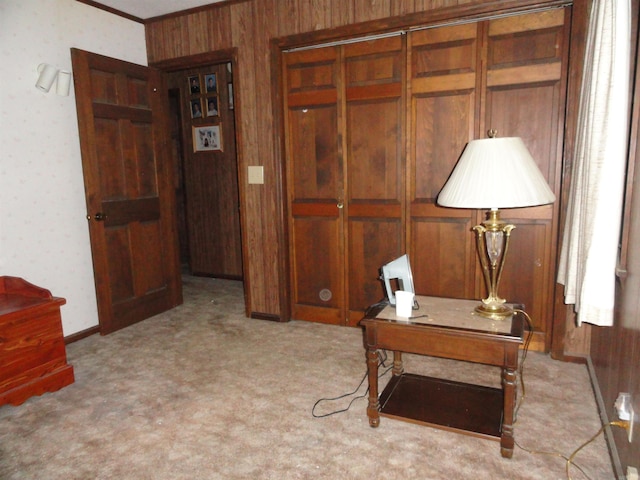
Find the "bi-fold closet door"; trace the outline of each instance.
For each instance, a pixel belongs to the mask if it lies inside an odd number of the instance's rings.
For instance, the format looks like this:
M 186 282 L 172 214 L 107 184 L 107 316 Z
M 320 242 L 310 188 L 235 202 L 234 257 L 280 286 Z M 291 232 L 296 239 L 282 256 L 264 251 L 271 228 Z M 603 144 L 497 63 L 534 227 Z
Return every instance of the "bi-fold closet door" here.
M 404 122 L 405 118 L 405 39 L 398 35 L 389 38 L 287 53 L 285 54 L 287 154 L 287 175 L 292 303 L 292 318 L 339 324 L 357 324 L 366 306 L 384 298 L 378 275 L 380 266 L 404 250 L 405 150 Z
M 551 10 L 490 20 L 416 30 L 393 37 L 284 53 L 285 109 L 292 318 L 351 325 L 357 324 L 365 308 L 385 296 L 378 276 L 381 265 L 406 252 L 410 254 L 416 288 L 419 294 L 478 299 L 486 294 L 477 264 L 472 227 L 484 219 L 484 211 L 438 208 L 436 198 L 468 141 L 487 136 L 486 130 L 498 129 L 498 136 L 522 136 L 555 193 L 559 194 L 563 135 L 569 7 Z M 534 319 L 537 341 L 543 349 L 551 329 L 557 226 L 557 205 L 505 211 L 502 217 L 517 225 L 499 292 L 508 299 L 524 303 Z
M 486 138 L 488 130 L 496 129 L 499 137 L 521 137 L 533 156 L 550 186 L 559 200 L 561 176 L 570 8 L 556 9 L 474 23 L 415 31 L 409 35 L 410 145 L 408 159 L 408 249 L 414 269 L 415 290 L 430 295 L 463 298 L 484 298 L 486 291 L 477 260 L 472 227 L 485 219 L 485 211 L 442 208 L 436 205 L 437 196 L 467 143 L 474 138 Z M 555 204 L 531 208 L 502 210 L 502 219 L 515 225 L 499 291 L 506 300 L 522 303 L 533 320 L 534 332 L 532 347 L 545 351 L 550 345 L 552 324 L 559 207 Z

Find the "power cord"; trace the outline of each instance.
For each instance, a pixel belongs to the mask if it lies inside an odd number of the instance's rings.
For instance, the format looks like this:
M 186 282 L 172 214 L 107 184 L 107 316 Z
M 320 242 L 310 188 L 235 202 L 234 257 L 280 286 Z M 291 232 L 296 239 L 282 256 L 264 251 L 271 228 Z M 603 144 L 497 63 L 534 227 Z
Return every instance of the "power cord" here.
M 589 480 L 591 479 L 584 470 L 574 460 L 577 455 L 580 451 L 591 443 L 609 426 L 618 426 L 626 429 L 630 426 L 628 421 L 613 421 L 602 426 L 592 437 L 577 448 L 568 457 L 558 452 L 542 451 L 536 451 L 522 446 L 515 440 L 515 445 L 521 449 L 531 454 L 537 454 L 555 456 L 564 459 L 566 462 L 565 466 L 566 476 L 568 480 L 572 480 L 570 469 L 572 465 L 576 468 Z M 519 372 L 522 394 L 519 399 L 514 412 L 514 425 L 516 422 L 519 409 L 522 405 L 525 395 L 524 370 L 524 363 L 529 349 L 529 345 L 533 334 L 533 327 L 531 317 L 523 310 L 514 308 L 514 312 L 522 313 L 527 322 L 529 332 L 523 350 L 522 359 L 520 363 Z
M 629 426 L 629 422 L 621 421 L 613 421 L 604 425 L 588 440 L 576 449 L 567 459 L 565 468 L 566 470 L 567 479 L 571 480 L 570 469 L 571 465 L 577 466 L 573 461 L 576 455 L 585 447 L 591 443 L 609 426 L 616 426 L 626 428 Z M 580 471 L 584 474 L 584 471 L 578 467 Z M 585 473 L 585 476 L 589 477 Z
M 589 480 L 590 478 L 581 466 L 574 462 L 575 458 L 580 451 L 591 443 L 609 426 L 617 426 L 625 429 L 629 427 L 629 421 L 612 421 L 602 426 L 592 437 L 577 448 L 568 457 L 558 452 L 544 451 L 539 451 L 523 447 L 516 442 L 515 443 L 519 448 L 531 454 L 538 454 L 558 457 L 566 460 L 565 467 L 566 476 L 568 480 L 572 480 L 570 472 L 570 468 L 572 465 L 576 468 Z
M 368 375 L 368 370 L 367 370 L 355 390 L 351 392 L 332 398 L 322 398 L 316 401 L 312 409 L 312 416 L 315 418 L 322 418 L 348 411 L 356 400 L 366 397 L 369 391 L 368 386 L 364 393 L 353 398 L 349 403 L 346 408 L 340 409 L 324 414 L 316 414 L 315 411 L 318 405 L 323 402 L 336 401 L 356 394 L 362 386 Z M 385 370 L 377 376 L 380 378 L 390 371 L 394 367 L 390 366 L 388 368 L 386 364 L 387 358 L 387 352 L 383 350 L 378 352 L 378 357 L 379 367 L 381 366 L 385 368 Z
M 518 371 L 519 375 L 521 388 L 522 392 L 518 399 L 514 412 L 514 418 L 513 423 L 516 424 L 519 410 L 524 400 L 526 393 L 524 378 L 524 366 L 532 337 L 533 335 L 533 330 L 532 321 L 529 315 L 523 309 L 514 309 L 514 313 L 520 313 L 526 318 L 528 334 L 523 349 L 522 358 L 521 358 Z

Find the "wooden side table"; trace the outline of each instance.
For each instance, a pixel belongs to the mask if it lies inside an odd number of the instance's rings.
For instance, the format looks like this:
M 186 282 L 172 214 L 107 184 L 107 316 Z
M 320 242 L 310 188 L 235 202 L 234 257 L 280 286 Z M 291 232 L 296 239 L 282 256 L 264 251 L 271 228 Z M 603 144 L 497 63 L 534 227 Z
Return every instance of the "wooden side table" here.
M 419 296 L 415 296 L 421 308 L 414 311 L 412 319 L 396 318 L 394 306 L 384 305 L 371 308 L 360 323 L 363 328 L 368 370 L 369 394 L 367 413 L 371 427 L 379 427 L 380 415 L 500 441 L 502 457 L 512 458 L 514 443 L 513 423 L 516 398 L 516 374 L 518 366 L 519 346 L 523 343 L 524 329 L 524 317 L 520 312 L 505 320 L 491 320 L 472 313 L 478 301 Z M 439 357 L 501 367 L 502 388 L 494 388 L 405 373 L 402 362 L 402 352 Z M 393 376 L 378 398 L 378 353 L 380 349 L 394 351 Z

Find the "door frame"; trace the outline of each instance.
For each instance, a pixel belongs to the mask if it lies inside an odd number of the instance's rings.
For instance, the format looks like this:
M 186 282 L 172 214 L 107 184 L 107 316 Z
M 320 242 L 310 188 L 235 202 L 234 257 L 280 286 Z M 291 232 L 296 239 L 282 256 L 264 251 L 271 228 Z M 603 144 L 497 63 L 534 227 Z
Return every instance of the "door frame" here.
M 241 106 L 239 97 L 236 93 L 234 100 L 236 161 L 238 181 L 240 222 L 242 246 L 242 272 L 244 292 L 245 310 L 246 316 L 250 316 L 250 307 L 251 303 L 250 296 L 249 279 L 247 275 L 248 253 L 245 247 L 247 243 L 246 232 L 246 208 L 244 200 L 245 194 L 245 176 L 241 167 L 244 163 L 243 160 L 242 145 L 240 141 L 242 137 L 241 130 L 242 123 L 241 118 Z M 232 48 L 181 57 L 150 63 L 149 66 L 159 69 L 165 74 L 188 69 L 202 67 L 210 65 L 231 62 L 234 75 L 234 93 L 239 91 L 237 70 L 237 48 Z

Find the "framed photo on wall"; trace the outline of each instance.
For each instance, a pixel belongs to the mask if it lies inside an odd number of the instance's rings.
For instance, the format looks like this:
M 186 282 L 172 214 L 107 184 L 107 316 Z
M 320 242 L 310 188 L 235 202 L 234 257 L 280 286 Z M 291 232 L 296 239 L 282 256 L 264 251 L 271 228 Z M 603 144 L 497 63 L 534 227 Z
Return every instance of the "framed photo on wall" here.
M 201 92 L 200 79 L 198 75 L 193 75 L 195 76 L 189 76 L 188 79 L 188 84 L 189 90 L 191 94 L 200 94 Z
M 192 127 L 194 152 L 215 151 L 223 151 L 222 144 L 221 129 L 221 125 L 209 125 L 207 126 L 196 126 Z
M 203 112 L 200 98 L 196 98 L 198 99 L 194 99 L 190 100 L 190 107 L 191 117 L 192 119 L 201 118 L 203 117 Z
M 217 91 L 217 80 L 216 75 L 215 73 L 211 73 L 209 74 L 204 74 L 206 94 L 207 93 L 216 93 Z
M 207 97 L 206 102 L 206 115 L 207 117 L 218 116 L 219 114 L 218 101 L 218 97 L 216 96 L 210 96 L 212 97 Z

